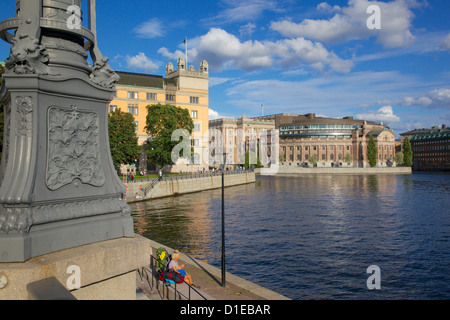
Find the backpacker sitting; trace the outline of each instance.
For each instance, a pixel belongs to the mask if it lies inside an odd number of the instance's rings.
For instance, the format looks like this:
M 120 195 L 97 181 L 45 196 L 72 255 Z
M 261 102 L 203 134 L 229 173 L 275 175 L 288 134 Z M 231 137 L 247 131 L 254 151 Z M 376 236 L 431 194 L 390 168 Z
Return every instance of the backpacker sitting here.
M 184 280 L 184 282 L 188 284 L 189 285 L 193 285 L 193 282 L 191 277 L 184 269 L 184 264 L 180 266 L 179 266 L 177 261 L 179 258 L 179 254 L 178 252 L 174 252 L 172 255 L 172 259 L 169 263 L 168 268 L 169 266 L 169 270 L 173 270 L 173 272 L 182 276 Z
M 174 282 L 181 283 L 184 281 L 182 276 L 174 271 L 169 269 L 169 265 L 171 258 L 167 251 L 164 247 L 160 247 L 156 252 L 157 258 L 155 264 L 155 269 L 158 276 L 161 281 Z

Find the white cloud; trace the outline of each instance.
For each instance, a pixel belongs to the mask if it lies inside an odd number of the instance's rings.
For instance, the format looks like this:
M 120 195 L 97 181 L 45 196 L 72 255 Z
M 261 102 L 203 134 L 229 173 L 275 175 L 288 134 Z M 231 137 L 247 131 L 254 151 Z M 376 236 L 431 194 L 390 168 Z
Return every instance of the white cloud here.
M 220 0 L 222 6 L 227 7 L 214 17 L 205 19 L 203 21 L 212 25 L 227 24 L 252 20 L 256 20 L 261 16 L 264 11 L 268 10 L 272 11 L 277 9 L 276 2 L 272 0 L 248 0 L 244 1 L 238 0 Z
M 154 38 L 164 36 L 164 28 L 162 23 L 157 18 L 153 18 L 143 23 L 137 27 L 133 30 L 139 37 L 144 38 Z
M 168 50 L 167 48 L 163 47 L 159 49 L 158 50 L 157 52 L 165 57 L 170 59 L 173 60 L 178 60 L 178 58 L 183 57 L 184 59 L 185 55 L 185 52 L 180 51 L 182 50 L 177 50 L 174 52 L 173 53 Z
M 414 105 L 425 106 L 431 105 L 433 101 L 430 98 L 426 97 L 415 98 L 413 97 L 405 97 L 403 103 L 400 103 L 401 105 L 408 106 Z
M 450 52 L 450 33 L 449 33 L 441 44 L 441 48 L 447 50 L 449 50 Z
M 222 29 L 216 28 L 211 28 L 208 33 L 191 41 L 191 47 L 193 47 L 189 52 L 189 56 L 191 61 L 198 57 L 207 60 L 212 70 L 220 70 L 234 68 L 242 69 L 248 71 L 270 68 L 278 64 L 285 68 L 292 68 L 306 65 L 312 68 L 322 71 L 332 70 L 336 72 L 349 72 L 353 66 L 352 60 L 343 60 L 333 53 L 328 51 L 321 43 L 308 40 L 300 37 L 295 39 L 283 39 L 275 42 L 271 41 L 248 41 L 242 42 L 235 36 Z M 167 57 L 175 57 L 177 53 L 170 53 L 166 48 L 162 48 L 157 51 Z
M 209 108 L 208 112 L 209 114 L 209 120 L 213 120 L 222 118 L 217 111 L 212 110 L 214 109 Z
M 400 118 L 394 114 L 392 106 L 384 106 L 379 109 L 375 111 L 372 110 L 365 113 L 357 114 L 356 117 L 357 119 L 378 122 L 383 122 L 384 124 L 391 125 L 396 123 L 400 121 Z
M 234 78 L 229 78 L 213 77 L 209 77 L 209 87 L 211 87 L 223 84 L 227 82 L 235 80 Z
M 247 23 L 247 24 L 240 27 L 239 29 L 239 33 L 241 37 L 246 36 L 251 36 L 253 33 L 256 27 L 255 24 L 251 23 Z
M 428 109 L 450 109 L 450 87 L 434 89 L 426 94 L 422 96 L 416 97 L 409 96 L 404 98 L 402 102 L 398 103 L 399 105 L 406 106 L 418 106 L 425 107 Z
M 309 80 L 288 81 L 277 79 L 239 82 L 229 87 L 226 91 L 229 104 L 241 109 L 246 109 L 249 114 L 258 109 L 263 102 L 266 114 L 285 112 L 290 113 L 307 113 L 312 112 L 326 114 L 333 117 L 350 116 L 361 112 L 360 105 L 373 105 L 383 96 L 383 100 L 396 101 L 401 97 L 410 95 L 411 88 L 416 88 L 419 84 L 416 79 L 401 74 L 397 72 L 354 72 L 349 74 L 333 74 L 326 77 L 307 79 Z
M 299 23 L 286 20 L 271 23 L 271 28 L 288 37 L 303 37 L 328 43 L 335 43 L 353 40 L 365 39 L 376 36 L 378 42 L 382 44 L 386 47 L 402 47 L 410 45 L 415 39 L 410 30 L 411 26 L 411 22 L 414 16 L 409 7 L 416 5 L 415 1 L 396 0 L 389 2 L 362 0 L 348 0 L 348 7 L 341 7 L 336 6 L 332 7 L 326 3 L 319 4 L 318 9 L 323 9 L 336 12 L 334 16 L 327 20 L 318 20 L 306 19 Z M 367 21 L 370 16 L 367 12 L 367 8 L 371 5 L 376 5 L 380 7 L 381 13 L 381 29 L 377 30 L 370 30 L 367 26 Z
M 432 101 L 432 102 L 428 107 L 432 109 L 449 109 L 450 107 L 450 87 L 446 87 L 448 88 L 443 88 L 435 89 L 430 92 L 428 96 Z
M 323 2 L 316 6 L 318 10 L 323 10 L 329 12 L 339 11 L 341 9 L 338 5 L 332 6 L 325 2 Z
M 127 55 L 126 58 L 127 63 L 129 68 L 143 70 L 148 73 L 152 73 L 156 71 L 159 67 L 157 64 L 150 59 L 142 52 L 141 52 L 137 55 L 132 57 Z

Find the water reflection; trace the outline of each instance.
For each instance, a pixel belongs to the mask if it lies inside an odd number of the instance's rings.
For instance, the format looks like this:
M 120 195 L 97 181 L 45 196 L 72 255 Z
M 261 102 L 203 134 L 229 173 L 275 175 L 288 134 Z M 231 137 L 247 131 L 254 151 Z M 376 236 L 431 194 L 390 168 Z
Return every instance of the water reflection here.
M 227 270 L 278 292 L 282 286 L 283 293 L 295 299 L 342 299 L 409 298 L 450 297 L 450 277 L 444 269 L 450 262 L 450 219 L 448 209 L 450 202 L 450 179 L 444 175 L 304 175 L 298 176 L 259 177 L 255 184 L 226 188 L 226 224 Z M 171 247 L 176 248 L 219 267 L 221 250 L 221 189 L 176 197 L 133 204 L 132 208 L 136 232 Z M 372 264 L 380 265 L 383 276 L 383 290 L 375 292 L 367 290 L 365 270 Z M 292 282 L 291 273 L 300 275 Z M 275 273 L 274 264 L 278 267 Z

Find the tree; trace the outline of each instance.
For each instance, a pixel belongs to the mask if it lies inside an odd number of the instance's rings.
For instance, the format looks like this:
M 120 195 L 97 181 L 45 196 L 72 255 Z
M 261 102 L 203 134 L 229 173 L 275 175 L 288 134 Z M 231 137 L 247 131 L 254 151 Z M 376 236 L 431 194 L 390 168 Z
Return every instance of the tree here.
M 132 114 L 123 112 L 118 109 L 117 110 L 109 114 L 108 123 L 109 137 L 111 153 L 114 165 L 116 168 L 123 164 L 130 164 L 135 163 L 135 161 L 140 155 L 141 147 L 138 146 L 138 140 L 136 132 L 136 124 L 132 115 Z
M 150 135 L 150 139 L 146 146 L 146 150 L 149 161 L 162 166 L 172 164 L 172 153 L 174 152 L 174 148 L 187 137 L 180 137 L 177 141 L 172 141 L 172 134 L 178 129 L 186 129 L 190 136 L 194 128 L 194 124 L 188 110 L 183 108 L 177 107 L 170 105 L 155 104 L 147 106 L 146 129 L 147 133 Z M 187 159 L 191 159 L 191 154 L 183 154 L 182 157 Z M 189 153 L 192 153 L 192 149 L 189 146 Z
M 410 167 L 412 166 L 412 150 L 410 142 L 407 136 L 404 140 L 403 146 L 404 162 L 405 166 Z
M 317 154 L 314 154 L 310 156 L 308 160 L 315 168 L 317 166 L 318 158 Z
M 349 164 L 350 165 L 352 163 L 353 159 L 352 155 L 349 153 L 347 153 L 345 157 L 345 162 Z
M 370 135 L 369 137 L 369 141 L 367 151 L 367 156 L 371 167 L 375 167 L 377 163 L 377 158 L 378 150 L 375 143 L 373 136 L 374 135 Z
M 400 152 L 396 153 L 396 154 L 394 159 L 397 165 L 403 165 L 404 163 L 404 156 L 403 152 Z

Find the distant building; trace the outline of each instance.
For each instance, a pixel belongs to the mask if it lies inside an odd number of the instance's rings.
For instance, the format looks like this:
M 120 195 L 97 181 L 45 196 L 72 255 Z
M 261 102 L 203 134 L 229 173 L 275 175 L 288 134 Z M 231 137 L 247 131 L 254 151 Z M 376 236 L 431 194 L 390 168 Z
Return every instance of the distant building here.
M 122 78 L 116 85 L 116 94 L 109 107 L 109 113 L 118 109 L 124 112 L 128 112 L 132 114 L 135 120 L 137 127 L 138 142 L 140 146 L 145 143 L 149 137 L 145 130 L 147 111 L 146 106 L 159 103 L 164 104 L 168 104 L 187 109 L 194 123 L 194 130 L 192 136 L 192 145 L 194 149 L 194 154 L 191 160 L 192 163 L 200 164 L 200 156 L 207 144 L 207 139 L 203 139 L 204 136 L 208 137 L 209 103 L 209 78 L 208 63 L 202 60 L 198 72 L 192 65 L 186 71 L 184 59 L 180 57 L 175 70 L 172 63 L 167 63 L 165 78 L 161 76 L 145 74 L 125 72 L 116 72 Z
M 236 129 L 243 128 L 247 133 L 254 132 L 258 134 L 258 130 L 279 130 L 279 154 L 282 161 L 290 165 L 301 166 L 310 166 L 311 156 L 316 155 L 317 159 L 317 166 L 324 167 L 346 166 L 365 167 L 369 166 L 367 156 L 367 147 L 370 135 L 372 135 L 378 149 L 377 166 L 394 166 L 395 148 L 395 133 L 385 125 L 363 120 L 357 120 L 352 117 L 347 117 L 340 119 L 316 117 L 314 113 L 303 115 L 281 113 L 279 114 L 257 117 L 248 119 L 244 116 L 240 119 L 222 119 L 210 121 L 210 128 L 216 128 L 222 131 L 224 144 L 230 145 L 230 140 Z M 230 147 L 224 146 L 224 150 L 231 151 Z
M 377 163 L 379 167 L 394 165 L 395 149 L 395 133 L 385 125 L 363 120 L 357 120 L 352 117 L 345 117 L 341 119 L 316 117 L 314 113 L 290 116 L 281 115 L 279 123 L 280 137 L 280 153 L 288 164 L 302 166 L 310 166 L 310 158 L 315 155 L 318 167 L 339 167 L 343 166 L 358 167 L 368 167 L 367 148 L 370 135 L 374 138 L 378 150 Z
M 411 131 L 401 134 L 402 137 L 408 137 L 412 148 L 413 156 L 413 168 L 419 170 L 450 170 L 450 129 L 444 125 L 441 127 L 434 127 L 430 129 L 420 129 Z
M 227 153 L 226 163 L 229 164 L 241 165 L 245 163 L 245 151 L 252 151 L 256 156 L 257 152 L 258 144 L 262 135 L 266 135 L 268 138 L 267 147 L 268 149 L 267 154 L 269 158 L 271 155 L 271 141 L 270 136 L 275 127 L 275 122 L 271 120 L 261 119 L 262 120 L 247 118 L 244 114 L 242 117 L 237 119 L 228 118 L 212 120 L 209 121 L 211 144 L 211 148 L 214 152 L 215 148 L 219 145 L 223 148 L 222 153 Z M 219 131 L 222 138 L 220 142 L 216 140 L 215 134 L 215 130 Z M 212 152 L 213 159 L 215 155 Z

